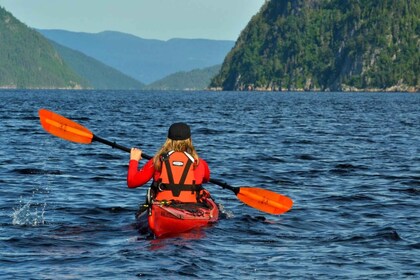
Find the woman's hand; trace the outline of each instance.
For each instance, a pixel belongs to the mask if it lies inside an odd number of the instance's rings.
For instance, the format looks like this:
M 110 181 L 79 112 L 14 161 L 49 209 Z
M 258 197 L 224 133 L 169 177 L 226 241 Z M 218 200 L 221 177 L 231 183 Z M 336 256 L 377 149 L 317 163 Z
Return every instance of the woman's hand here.
M 141 154 L 142 154 L 142 150 L 141 150 L 137 148 L 132 148 L 130 154 L 130 160 L 134 160 L 139 161 L 142 159 Z

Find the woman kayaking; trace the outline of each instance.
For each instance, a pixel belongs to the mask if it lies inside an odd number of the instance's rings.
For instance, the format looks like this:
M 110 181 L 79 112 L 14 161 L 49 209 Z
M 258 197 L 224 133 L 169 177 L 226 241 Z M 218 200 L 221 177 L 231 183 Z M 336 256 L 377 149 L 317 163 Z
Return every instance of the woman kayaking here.
M 156 236 L 171 233 L 183 232 L 192 228 L 205 225 L 218 219 L 218 207 L 211 198 L 209 192 L 202 187 L 202 183 L 207 183 L 210 179 L 210 171 L 206 162 L 199 157 L 192 143 L 190 127 L 184 123 L 174 123 L 169 127 L 167 138 L 160 150 L 140 169 L 138 168 L 142 153 L 141 149 L 135 148 L 131 149 L 127 180 L 128 188 L 140 187 L 153 179 L 148 196 L 147 205 L 148 211 L 139 214 L 144 216 L 147 212 L 149 227 Z
M 135 148 L 128 148 L 94 135 L 90 130 L 83 126 L 54 112 L 44 109 L 40 109 L 39 114 L 41 125 L 45 130 L 53 135 L 72 142 L 86 144 L 97 142 L 131 153 L 127 179 L 127 183 L 130 188 L 139 187 L 153 178 L 153 182 L 147 197 L 146 210 L 136 215 L 140 223 L 143 219 L 143 224 L 157 237 L 184 232 L 196 227 L 205 226 L 218 220 L 219 210 L 208 191 L 202 188 L 201 183 L 211 182 L 233 192 L 239 200 L 248 205 L 263 212 L 277 215 L 287 212 L 292 208 L 293 202 L 290 198 L 269 190 L 255 187 L 234 187 L 220 180 L 210 178 L 210 172 L 207 164 L 203 159 L 199 158 L 192 144 L 190 127 L 183 123 L 172 124 L 168 132 L 168 139 L 156 155 L 152 157 Z M 138 170 L 138 163 L 142 156 L 149 160 L 142 169 Z
M 138 165 L 141 158 L 142 151 L 136 147 L 131 149 L 127 181 L 128 188 L 135 188 L 143 185 L 153 178 L 153 186 L 159 192 L 156 194 L 159 198 L 165 196 L 164 199 L 168 199 L 169 190 L 173 191 L 174 197 L 169 196 L 169 198 L 179 198 L 178 192 L 182 192 L 182 197 L 178 199 L 183 202 L 192 202 L 196 201 L 195 197 L 191 197 L 192 192 L 198 192 L 202 190 L 201 184 L 209 182 L 210 176 L 210 171 L 207 163 L 199 157 L 192 143 L 190 127 L 184 123 L 174 123 L 169 127 L 167 139 L 161 148 L 152 159 L 147 162 L 144 167 L 138 170 Z M 184 176 L 183 181 L 181 181 L 183 174 Z M 170 165 L 171 159 L 174 159 Z

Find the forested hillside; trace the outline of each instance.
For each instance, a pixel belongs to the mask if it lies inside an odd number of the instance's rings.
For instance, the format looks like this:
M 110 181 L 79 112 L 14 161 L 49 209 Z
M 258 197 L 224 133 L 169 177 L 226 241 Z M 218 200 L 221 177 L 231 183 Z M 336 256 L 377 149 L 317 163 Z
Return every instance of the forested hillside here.
M 256 89 L 265 90 L 282 90 L 365 91 L 420 91 L 420 0 L 350 0 L 346 1 L 336 0 L 272 0 L 266 2 L 258 14 L 254 16 L 240 36 L 234 48 L 227 56 L 218 75 L 212 80 L 211 87 L 228 90 Z
M 11 14 L 0 6 L 0 88 L 79 88 L 87 86 L 87 82 L 78 75 L 70 68 L 65 64 L 51 44 L 42 36 L 19 21 Z
M 164 78 L 151 84 L 146 87 L 147 89 L 160 90 L 202 90 L 207 89 L 209 85 L 212 78 L 217 74 L 221 67 L 221 65 L 217 65 L 215 66 L 209 67 L 202 69 L 195 69 L 187 72 L 183 71 L 175 73 Z

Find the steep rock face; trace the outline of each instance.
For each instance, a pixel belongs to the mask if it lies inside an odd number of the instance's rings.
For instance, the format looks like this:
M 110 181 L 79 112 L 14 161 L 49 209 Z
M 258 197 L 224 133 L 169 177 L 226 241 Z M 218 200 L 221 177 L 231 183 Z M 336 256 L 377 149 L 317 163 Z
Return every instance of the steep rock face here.
M 347 1 L 333 0 L 272 0 L 266 2 L 258 14 L 253 17 L 238 39 L 232 51 L 228 54 L 218 75 L 212 81 L 210 87 L 227 90 L 245 90 L 250 89 L 273 90 L 310 90 L 359 91 L 363 90 L 374 91 L 420 91 L 420 1 L 400 0 L 351 0 Z
M 50 43 L 41 35 L 37 32 L 29 28 L 0 6 L 0 88 L 80 88 L 85 86 L 86 82 L 63 62 L 61 58 Z

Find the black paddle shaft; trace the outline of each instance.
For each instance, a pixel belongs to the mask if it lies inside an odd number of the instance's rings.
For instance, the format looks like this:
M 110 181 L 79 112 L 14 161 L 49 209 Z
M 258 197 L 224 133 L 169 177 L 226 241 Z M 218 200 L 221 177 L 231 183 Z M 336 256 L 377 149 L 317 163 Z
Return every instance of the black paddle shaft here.
M 93 135 L 92 141 L 95 141 L 100 142 L 107 145 L 112 147 L 113 148 L 119 149 L 126 152 L 130 153 L 131 151 L 131 149 L 124 146 L 122 146 L 114 142 L 109 141 L 105 139 L 99 137 L 95 135 Z M 152 158 L 152 157 L 146 154 L 142 153 L 142 157 L 148 160 Z
M 210 179 L 209 182 L 220 186 L 225 189 L 228 189 L 234 192 L 236 196 L 239 193 L 240 189 L 239 187 L 234 187 L 230 185 L 223 181 L 216 179 Z

